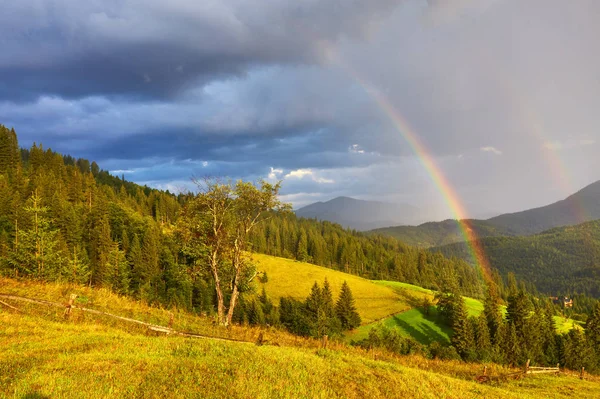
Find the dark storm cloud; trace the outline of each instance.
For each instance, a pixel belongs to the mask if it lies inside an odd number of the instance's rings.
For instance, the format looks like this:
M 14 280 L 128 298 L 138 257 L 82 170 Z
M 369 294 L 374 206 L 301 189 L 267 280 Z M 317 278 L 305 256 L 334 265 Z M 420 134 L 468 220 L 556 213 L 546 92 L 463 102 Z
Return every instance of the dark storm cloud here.
M 298 205 L 339 195 L 417 203 L 443 204 L 443 199 L 406 138 L 414 135 L 470 209 L 480 212 L 514 210 L 557 200 L 598 177 L 600 82 L 600 52 L 595 50 L 600 32 L 596 19 L 600 9 L 598 1 L 519 0 L 289 1 L 278 0 L 242 1 L 23 1 L 3 4 L 0 21 L 0 122 L 15 127 L 24 146 L 36 141 L 61 152 L 96 160 L 101 166 L 135 181 L 169 189 L 189 186 L 191 175 L 213 175 L 252 179 L 284 179 L 284 196 Z
M 42 94 L 55 94 L 64 97 L 79 97 L 93 95 L 125 95 L 135 97 L 171 97 L 188 85 L 196 84 L 232 74 L 241 74 L 250 66 L 281 63 L 286 64 L 314 62 L 320 58 L 319 40 L 334 40 L 341 35 L 353 37 L 363 35 L 373 20 L 381 17 L 399 1 L 385 0 L 366 3 L 358 1 L 324 1 L 309 0 L 293 2 L 275 0 L 247 1 L 195 1 L 191 0 L 163 1 L 93 1 L 57 0 L 42 2 L 25 0 L 3 4 L 0 22 L 3 32 L 0 42 L 3 50 L 0 54 L 1 98 L 26 99 Z

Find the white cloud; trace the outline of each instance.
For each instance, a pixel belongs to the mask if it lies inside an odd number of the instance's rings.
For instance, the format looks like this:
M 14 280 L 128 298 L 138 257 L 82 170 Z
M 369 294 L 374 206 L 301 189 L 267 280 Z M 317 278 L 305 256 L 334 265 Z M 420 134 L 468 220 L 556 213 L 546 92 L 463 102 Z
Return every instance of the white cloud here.
M 113 175 L 118 175 L 131 173 L 135 173 L 135 170 L 131 169 L 119 169 L 115 170 L 112 170 L 108 172 Z
M 284 179 L 296 179 L 300 180 L 306 178 L 304 177 L 308 177 L 313 181 L 317 183 L 326 184 L 331 184 L 335 183 L 335 180 L 318 176 L 312 169 L 299 169 L 288 172 L 284 177 Z
M 502 155 L 502 151 L 501 151 L 496 148 L 492 146 L 484 146 L 486 147 L 481 147 L 480 150 L 484 152 L 490 152 L 496 155 Z
M 365 152 L 358 144 L 354 144 L 349 147 L 349 152 L 354 153 L 360 154 L 364 154 Z
M 270 173 L 268 175 L 268 179 L 273 180 L 275 180 L 279 178 L 279 176 L 284 172 L 282 171 L 284 170 L 271 167 L 270 169 Z

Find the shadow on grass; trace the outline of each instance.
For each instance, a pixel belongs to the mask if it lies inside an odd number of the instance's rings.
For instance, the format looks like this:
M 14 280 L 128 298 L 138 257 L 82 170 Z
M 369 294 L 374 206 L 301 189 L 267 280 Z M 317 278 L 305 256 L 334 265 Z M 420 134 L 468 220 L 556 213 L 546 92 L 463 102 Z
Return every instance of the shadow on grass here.
M 50 399 L 50 397 L 46 395 L 41 394 L 37 392 L 31 392 L 21 396 L 21 399 Z
M 395 316 L 393 317 L 394 325 L 402 329 L 409 335 L 422 344 L 428 345 L 434 342 L 449 343 L 449 336 L 451 335 L 452 331 L 432 307 L 429 312 L 424 312 L 422 308 L 417 308 L 422 315 L 423 319 L 433 324 L 439 328 L 439 330 L 432 328 L 432 326 L 425 322 L 416 320 L 412 323 L 402 319 L 400 315 Z

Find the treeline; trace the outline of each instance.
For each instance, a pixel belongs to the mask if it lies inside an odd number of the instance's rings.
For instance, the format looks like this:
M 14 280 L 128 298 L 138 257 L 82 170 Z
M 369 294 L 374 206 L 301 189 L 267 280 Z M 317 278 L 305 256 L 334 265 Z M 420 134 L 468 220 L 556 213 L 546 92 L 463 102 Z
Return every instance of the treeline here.
M 177 242 L 166 233 L 178 215 L 185 198 L 133 184 L 111 176 L 92 162 L 59 154 L 35 144 L 28 150 L 20 150 L 15 131 L 0 125 L 0 273 L 15 277 L 25 277 L 49 281 L 62 281 L 110 288 L 119 293 L 132 295 L 146 300 L 178 305 L 192 304 L 192 296 L 187 292 L 197 292 L 195 302 L 204 303 L 212 299 L 209 280 L 197 283 L 188 277 L 186 267 L 178 262 L 179 250 Z M 207 302 L 204 311 L 212 305 Z
M 378 346 L 402 354 L 419 353 L 443 359 L 461 359 L 467 361 L 491 362 L 516 366 L 525 364 L 528 359 L 535 365 L 544 365 L 553 366 L 560 362 L 561 366 L 578 371 L 582 367 L 591 372 L 600 372 L 600 303 L 597 303 L 585 326 L 585 330 L 576 325 L 568 334 L 557 334 L 554 318 L 556 308 L 549 299 L 536 297 L 527 293 L 523 285 L 519 286 L 511 273 L 507 289 L 509 293 L 505 312 L 502 306 L 502 302 L 495 284 L 489 282 L 484 304 L 484 310 L 478 317 L 468 316 L 464 299 L 458 292 L 455 279 L 451 276 L 446 276 L 443 287 L 436 296 L 436 300 L 438 311 L 452 328 L 451 345 L 446 347 L 437 343 L 427 346 L 421 345 L 413 339 L 401 337 L 397 331 L 381 326 L 372 330 L 368 338 L 357 344 L 369 347 Z
M 343 283 L 338 299 L 334 302 L 333 296 L 329 282 L 325 280 L 322 287 L 315 281 L 310 293 L 303 302 L 290 297 L 281 297 L 279 307 L 274 306 L 264 289 L 260 295 L 242 300 L 234 313 L 234 321 L 241 324 L 285 327 L 289 332 L 299 335 L 320 338 L 326 335 L 330 337 L 340 336 L 343 331 L 351 330 L 361 325 L 361 318 L 357 311 L 352 293 L 347 283 Z
M 597 298 L 600 297 L 600 286 L 598 282 L 600 275 L 600 221 L 591 221 L 579 225 L 557 228 L 536 235 L 520 237 L 488 237 L 480 239 L 480 243 L 492 266 L 498 270 L 505 277 L 511 272 L 515 274 L 518 279 L 532 284 L 541 292 L 558 296 L 572 296 L 578 294 L 583 294 Z M 457 257 L 468 260 L 469 256 L 467 245 L 463 243 L 457 243 L 434 249 L 449 257 Z
M 175 195 L 141 186 L 110 175 L 94 162 L 57 153 L 35 144 L 30 149 L 20 149 L 15 131 L 0 125 L 0 272 L 5 275 L 52 281 L 65 281 L 110 288 L 117 292 L 145 300 L 210 314 L 216 310 L 215 285 L 210 272 L 197 265 L 198 261 L 183 250 L 184 245 L 175 230 L 181 212 L 194 195 Z M 447 259 L 440 255 L 408 247 L 394 239 L 375 236 L 371 237 L 343 229 L 338 225 L 275 214 L 270 219 L 257 225 L 250 236 L 253 251 L 307 261 L 370 278 L 404 281 L 432 288 L 437 287 L 440 270 L 453 269 L 459 277 L 459 288 L 464 295 L 481 296 L 480 278 L 477 272 L 464 261 Z M 224 296 L 227 301 L 230 294 L 225 286 Z
M 368 235 L 343 228 L 339 225 L 330 222 L 299 218 L 292 214 L 275 215 L 256 227 L 251 236 L 251 243 L 256 252 L 303 261 L 371 279 L 389 280 L 405 282 L 436 290 L 441 281 L 441 277 L 446 270 L 452 270 L 457 277 L 459 290 L 464 295 L 474 297 L 483 297 L 482 279 L 477 270 L 462 259 L 445 257 L 439 253 L 408 246 L 393 238 L 377 235 Z

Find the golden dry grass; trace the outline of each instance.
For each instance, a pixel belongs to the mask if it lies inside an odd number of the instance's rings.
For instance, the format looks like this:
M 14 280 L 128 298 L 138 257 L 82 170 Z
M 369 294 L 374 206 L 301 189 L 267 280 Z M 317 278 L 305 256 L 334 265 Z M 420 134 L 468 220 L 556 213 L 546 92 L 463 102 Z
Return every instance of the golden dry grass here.
M 103 317 L 86 316 L 78 319 L 76 312 L 71 320 L 63 320 L 62 309 L 25 304 L 13 300 L 12 305 L 20 307 L 26 314 L 20 314 L 0 305 L 0 397 L 52 397 L 115 398 L 128 397 L 151 398 L 165 397 L 232 398 L 494 398 L 600 398 L 600 380 L 593 378 L 582 381 L 571 375 L 531 377 L 494 386 L 482 385 L 472 381 L 483 366 L 458 362 L 431 361 L 418 356 L 402 357 L 382 352 L 372 353 L 335 343 L 327 350 L 317 348 L 313 340 L 298 340 L 284 333 L 270 332 L 281 346 L 257 346 L 253 344 L 162 336 L 146 336 L 141 329 Z M 99 290 L 56 284 L 44 284 L 1 279 L 0 291 L 57 301 L 76 290 L 87 295 L 92 307 L 155 321 L 163 320 L 167 312 Z M 178 323 L 199 328 L 212 324 L 210 319 L 178 312 Z M 226 330 L 212 327 L 216 335 L 256 336 L 257 330 L 242 327 Z M 490 374 L 500 374 L 512 371 L 499 366 L 490 365 Z
M 362 319 L 364 325 L 394 314 L 410 309 L 411 305 L 393 289 L 366 279 L 327 268 L 293 260 L 258 254 L 254 254 L 253 258 L 259 270 L 268 273 L 268 283 L 258 285 L 260 290 L 264 284 L 268 296 L 277 301 L 282 297 L 289 296 L 299 300 L 304 300 L 309 293 L 315 281 L 321 285 L 326 278 L 332 289 L 335 301 L 344 281 L 348 283 L 356 302 L 357 309 Z

